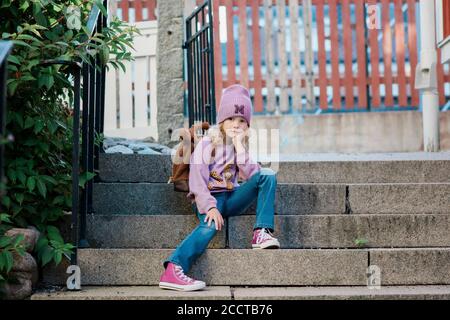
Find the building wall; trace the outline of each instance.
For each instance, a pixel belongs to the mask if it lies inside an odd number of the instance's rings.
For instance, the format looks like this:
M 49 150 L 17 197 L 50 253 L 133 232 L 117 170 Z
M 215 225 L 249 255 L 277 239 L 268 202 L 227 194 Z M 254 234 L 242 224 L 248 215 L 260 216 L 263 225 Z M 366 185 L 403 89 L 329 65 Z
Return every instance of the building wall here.
M 373 112 L 295 116 L 291 115 L 275 116 L 253 116 L 251 127 L 255 129 L 280 129 L 280 150 L 281 154 L 302 153 L 337 152 L 351 153 L 358 152 L 412 152 L 423 151 L 423 140 L 422 113 L 417 111 L 405 111 L 401 112 Z M 450 111 L 440 112 L 441 150 L 450 151 Z

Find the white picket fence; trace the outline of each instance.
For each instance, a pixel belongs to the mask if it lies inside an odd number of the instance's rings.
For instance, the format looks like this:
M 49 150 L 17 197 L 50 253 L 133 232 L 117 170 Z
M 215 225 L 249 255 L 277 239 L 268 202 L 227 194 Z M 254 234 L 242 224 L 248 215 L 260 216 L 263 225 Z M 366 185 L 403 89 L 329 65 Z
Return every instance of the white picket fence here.
M 112 66 L 107 73 L 106 78 L 105 114 L 104 131 L 106 137 L 122 137 L 130 139 L 140 139 L 152 137 L 157 141 L 157 61 L 156 57 L 157 37 L 157 21 L 135 22 L 136 27 L 140 29 L 142 35 L 135 37 L 133 44 L 135 50 L 131 50 L 132 54 L 136 60 L 132 62 L 124 62 L 126 69 L 125 73 L 121 69 L 115 70 Z

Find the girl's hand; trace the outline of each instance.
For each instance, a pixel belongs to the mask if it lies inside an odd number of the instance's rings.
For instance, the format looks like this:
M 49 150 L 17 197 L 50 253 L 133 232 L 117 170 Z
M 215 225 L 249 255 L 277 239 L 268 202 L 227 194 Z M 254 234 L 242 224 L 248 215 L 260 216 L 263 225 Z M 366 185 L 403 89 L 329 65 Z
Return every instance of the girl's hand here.
M 234 145 L 237 150 L 243 150 L 244 148 L 244 141 L 248 134 L 248 130 L 245 130 L 235 135 L 232 140 Z
M 207 213 L 204 222 L 208 222 L 208 227 L 212 225 L 211 224 L 212 220 L 214 220 L 215 226 L 217 228 L 215 229 L 220 231 L 223 225 L 224 225 L 224 221 L 222 216 L 218 209 L 216 208 L 211 208 Z

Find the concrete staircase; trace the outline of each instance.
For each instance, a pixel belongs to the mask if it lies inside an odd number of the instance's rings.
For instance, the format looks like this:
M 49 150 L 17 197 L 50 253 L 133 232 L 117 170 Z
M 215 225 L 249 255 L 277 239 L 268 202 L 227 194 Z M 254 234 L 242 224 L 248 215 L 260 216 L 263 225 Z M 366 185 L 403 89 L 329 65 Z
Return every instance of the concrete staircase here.
M 315 154 L 285 157 L 279 165 L 276 201 L 276 233 L 283 250 L 251 251 L 251 227 L 254 221 L 255 207 L 251 207 L 243 216 L 230 218 L 226 222 L 226 228 L 216 236 L 206 253 L 194 266 L 191 275 L 207 282 L 211 291 L 186 295 L 138 286 L 157 286 L 162 269 L 162 262 L 196 225 L 196 219 L 184 194 L 174 192 L 171 185 L 166 183 L 171 171 L 170 156 L 102 154 L 100 158 L 100 182 L 95 185 L 94 204 L 95 214 L 89 216 L 87 234 L 91 248 L 79 250 L 78 256 L 83 286 L 92 286 L 98 297 L 108 298 L 121 296 L 102 293 L 98 286 L 131 286 L 121 293 L 137 288 L 139 294 L 128 294 L 136 298 L 212 297 L 216 291 L 221 298 L 293 298 L 297 299 L 320 298 L 341 299 L 362 298 L 450 298 L 450 153 L 425 154 L 421 153 L 403 154 L 325 154 Z M 376 292 L 367 289 L 368 267 L 374 265 L 380 269 L 382 289 Z M 49 294 L 42 293 L 34 298 L 52 298 Z M 254 286 L 267 288 L 255 291 Z

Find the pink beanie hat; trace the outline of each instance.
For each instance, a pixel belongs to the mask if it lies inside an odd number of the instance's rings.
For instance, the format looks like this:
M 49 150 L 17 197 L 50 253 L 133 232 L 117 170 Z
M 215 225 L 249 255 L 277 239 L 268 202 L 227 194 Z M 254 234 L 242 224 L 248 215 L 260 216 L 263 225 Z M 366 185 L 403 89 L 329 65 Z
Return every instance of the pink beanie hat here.
M 252 113 L 252 104 L 249 91 L 243 85 L 235 84 L 230 86 L 223 90 L 221 101 L 217 116 L 217 123 L 220 123 L 231 117 L 238 116 L 244 117 L 250 126 L 250 122 Z

